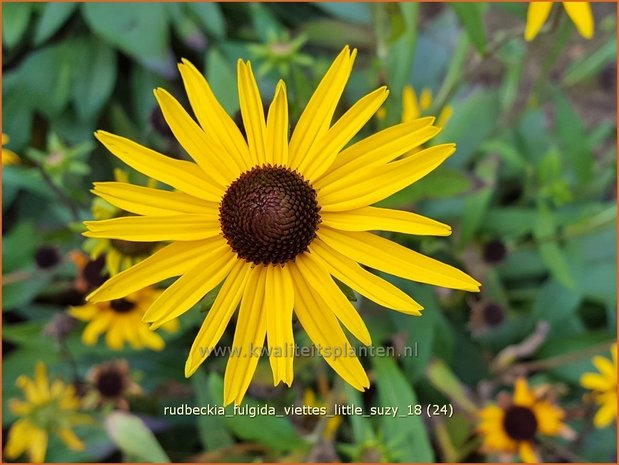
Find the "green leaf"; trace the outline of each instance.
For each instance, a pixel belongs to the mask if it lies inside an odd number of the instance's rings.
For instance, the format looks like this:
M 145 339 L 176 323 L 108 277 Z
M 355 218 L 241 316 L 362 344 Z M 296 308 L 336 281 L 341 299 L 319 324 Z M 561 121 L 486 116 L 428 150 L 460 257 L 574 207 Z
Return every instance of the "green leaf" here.
M 386 63 L 387 76 L 389 87 L 395 91 L 396 95 L 400 95 L 401 90 L 410 80 L 418 29 L 419 4 L 408 2 L 397 3 L 400 10 L 399 14 L 404 19 L 404 32 L 393 42 L 389 45 Z
M 589 142 L 587 131 L 582 120 L 578 115 L 567 99 L 564 94 L 557 90 L 554 94 L 556 127 L 563 151 L 567 157 L 575 174 L 581 185 L 589 183 L 593 179 L 594 159 Z
M 575 313 L 580 305 L 581 299 L 580 293 L 574 291 L 566 288 L 556 281 L 551 279 L 545 284 L 541 288 L 533 305 L 531 315 L 533 322 L 542 321 L 546 321 L 560 334 L 562 329 L 561 325 Z
M 81 41 L 74 51 L 76 62 L 77 78 L 73 86 L 73 101 L 79 117 L 86 120 L 93 118 L 101 109 L 113 91 L 116 80 L 116 53 L 103 42 L 91 38 Z
M 205 450 L 211 450 L 228 446 L 234 443 L 233 439 L 225 427 L 223 420 L 220 416 L 212 415 L 201 415 L 197 417 L 197 424 L 200 440 Z M 194 388 L 196 400 L 196 404 L 200 406 L 217 405 L 215 401 L 209 386 L 210 380 L 202 370 L 198 370 L 191 378 L 192 384 Z
M 263 43 L 267 43 L 282 34 L 284 28 L 278 20 L 272 13 L 271 10 L 261 3 L 252 3 L 254 2 L 248 4 L 253 28 L 258 37 Z
M 520 80 L 522 74 L 526 53 L 526 49 L 521 39 L 512 39 L 503 46 L 499 52 L 499 57 L 506 67 L 505 76 L 500 91 L 501 108 L 504 110 L 510 110 L 515 102 L 518 95 Z
M 108 433 L 119 448 L 127 455 L 135 458 L 136 460 L 151 463 L 169 463 L 170 459 L 160 445 L 152 432 L 140 418 L 129 413 L 118 411 L 113 411 L 105 418 L 105 426 Z
M 617 44 L 615 39 L 611 39 L 600 47 L 596 47 L 591 53 L 586 53 L 581 57 L 571 62 L 564 75 L 561 83 L 565 86 L 571 86 L 581 81 L 594 77 L 608 64 L 615 60 L 617 56 Z
M 375 438 L 375 434 L 371 422 L 367 418 L 357 415 L 351 415 L 349 418 L 352 430 L 352 433 L 355 443 L 361 445 L 371 443 Z M 344 388 L 347 404 L 354 406 L 363 406 L 363 402 L 360 393 L 349 385 L 350 384 L 345 383 Z
M 78 6 L 78 3 L 64 2 L 57 3 L 45 3 L 41 16 L 38 22 L 34 36 L 34 45 L 40 45 L 45 42 L 57 32 L 62 27 Z
M 564 254 L 558 244 L 556 237 L 557 232 L 554 218 L 550 210 L 545 206 L 540 204 L 538 208 L 538 213 L 534 229 L 534 233 L 542 259 L 555 279 L 570 289 L 574 289 L 576 284 L 570 273 Z
M 33 260 L 38 241 L 32 239 L 36 238 L 34 224 L 29 221 L 24 221 L 19 223 L 6 234 L 2 236 L 3 262 L 3 267 L 2 269 L 4 274 L 17 270 L 31 264 Z
M 236 81 L 235 75 L 229 61 L 227 61 L 218 49 L 211 47 L 206 58 L 206 71 L 209 83 L 218 100 L 226 110 L 228 114 L 233 115 L 238 111 L 239 105 L 236 86 L 229 84 Z
M 373 47 L 373 37 L 370 29 L 365 26 L 329 19 L 321 19 L 304 22 L 299 32 L 308 38 L 308 43 L 315 45 L 322 46 L 337 50 L 341 50 L 343 44 L 348 44 L 352 47 L 363 48 Z M 338 31 L 337 35 L 332 31 Z
M 166 76 L 173 76 L 176 72 L 169 46 L 169 36 L 168 21 L 166 5 L 159 3 L 86 3 L 82 5 L 84 19 L 92 31 L 99 37 L 111 45 L 116 47 L 145 66 Z
M 409 406 L 413 406 L 419 403 L 414 390 L 393 359 L 385 357 L 373 357 L 372 362 L 375 373 L 379 405 L 387 407 L 398 407 L 399 415 L 394 418 L 387 416 L 380 416 L 381 430 L 386 441 L 385 446 L 389 452 L 391 461 L 402 462 L 434 462 L 434 455 L 422 416 L 407 415 Z
M 224 421 L 228 429 L 240 438 L 246 441 L 255 441 L 274 451 L 286 451 L 307 446 L 305 442 L 298 434 L 288 418 L 269 415 L 258 415 L 252 418 L 248 415 L 234 414 L 233 407 L 227 406 Z M 209 379 L 209 385 L 212 399 L 221 399 L 223 395 L 223 381 L 219 375 L 212 373 Z M 243 405 L 255 407 L 262 405 L 247 396 L 243 400 Z
M 487 45 L 487 40 L 484 26 L 483 17 L 486 5 L 479 3 L 449 3 L 458 16 L 469 38 L 479 53 L 483 55 L 485 53 Z
M 3 2 L 2 9 L 2 27 L 3 47 L 10 49 L 17 45 L 25 33 L 29 23 L 33 7 L 33 3 L 11 2 Z
M 434 359 L 428 365 L 425 372 L 429 381 L 434 387 L 445 395 L 460 408 L 471 414 L 475 414 L 477 407 L 470 398 L 463 385 L 454 374 L 446 363 L 439 359 Z
M 226 26 L 225 19 L 221 11 L 220 5 L 216 3 L 192 2 L 187 3 L 187 8 L 195 14 L 195 15 L 207 32 L 215 37 L 220 39 L 224 37 L 226 33 Z
M 335 2 L 331 3 L 321 2 L 317 2 L 313 4 L 323 11 L 338 19 L 353 23 L 368 25 L 371 21 L 370 6 L 368 3 L 343 3 Z

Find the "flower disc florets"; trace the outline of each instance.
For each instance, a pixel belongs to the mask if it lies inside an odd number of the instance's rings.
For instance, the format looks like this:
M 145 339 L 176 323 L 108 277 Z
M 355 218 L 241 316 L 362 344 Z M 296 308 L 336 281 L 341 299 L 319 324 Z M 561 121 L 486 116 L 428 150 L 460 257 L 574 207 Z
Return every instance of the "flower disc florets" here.
M 223 234 L 231 248 L 242 258 L 256 264 L 284 264 L 304 252 L 315 237 L 320 218 L 316 192 L 313 188 L 300 174 L 285 167 L 266 165 L 254 168 L 244 173 L 229 186 L 220 205 L 219 214 Z

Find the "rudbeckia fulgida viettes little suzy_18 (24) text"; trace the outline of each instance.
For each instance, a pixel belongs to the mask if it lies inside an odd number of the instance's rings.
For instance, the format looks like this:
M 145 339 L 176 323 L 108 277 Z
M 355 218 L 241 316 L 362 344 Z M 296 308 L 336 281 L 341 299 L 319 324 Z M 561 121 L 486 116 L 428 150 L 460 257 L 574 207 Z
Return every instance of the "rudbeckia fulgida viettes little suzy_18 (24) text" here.
M 197 123 L 170 93 L 160 88 L 154 91 L 168 125 L 193 161 L 174 160 L 125 138 L 102 131 L 95 135 L 123 163 L 175 189 L 171 191 L 114 182 L 95 183 L 94 193 L 132 216 L 86 223 L 86 236 L 144 242 L 152 241 L 169 243 L 141 262 L 111 278 L 87 298 L 92 302 L 120 299 L 143 288 L 172 277 L 178 277 L 147 310 L 143 318 L 155 329 L 184 313 L 218 285 L 222 285 L 189 351 L 184 374 L 191 377 L 218 342 L 239 305 L 233 347 L 225 370 L 223 403 L 241 403 L 260 358 L 255 349 L 267 345 L 274 383 L 293 383 L 293 341 L 293 312 L 316 347 L 345 350 L 350 344 L 341 325 L 363 344 L 370 345 L 372 340 L 363 320 L 332 278 L 340 281 L 381 306 L 412 315 L 420 315 L 422 306 L 396 287 L 360 265 L 414 281 L 465 291 L 478 291 L 480 283 L 461 271 L 368 231 L 390 231 L 409 234 L 447 236 L 452 232 L 449 226 L 414 213 L 370 206 L 427 175 L 455 152 L 455 144 L 448 143 L 425 148 L 404 159 L 399 157 L 431 140 L 439 131 L 431 116 L 396 125 L 349 145 L 351 140 L 382 105 L 389 93 L 384 86 L 361 98 L 331 125 L 334 113 L 351 72 L 357 51 L 345 47 L 333 62 L 307 104 L 290 136 L 286 85 L 280 80 L 266 115 L 250 63 L 238 60 L 238 95 L 246 139 L 217 100 L 203 75 L 185 59 L 179 68 Z M 369 387 L 369 380 L 356 355 L 324 358 L 339 375 L 359 391 Z

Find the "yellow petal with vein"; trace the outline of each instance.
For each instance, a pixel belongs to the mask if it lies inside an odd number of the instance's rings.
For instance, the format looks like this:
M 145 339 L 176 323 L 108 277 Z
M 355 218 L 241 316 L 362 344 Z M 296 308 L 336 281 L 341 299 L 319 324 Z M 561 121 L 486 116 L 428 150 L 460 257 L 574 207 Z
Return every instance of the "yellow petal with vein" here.
M 185 377 L 189 377 L 197 370 L 200 365 L 210 354 L 220 339 L 237 307 L 245 288 L 246 281 L 250 271 L 250 265 L 239 259 L 234 265 L 219 292 L 212 306 L 203 322 L 190 350 L 185 366 Z
M 287 267 L 268 266 L 266 270 L 265 285 L 265 299 L 267 330 L 267 337 L 269 352 L 269 359 L 272 369 L 274 386 L 282 381 L 290 387 L 293 381 L 294 341 L 292 326 L 292 321 L 294 301 L 294 290 L 291 276 Z
M 193 241 L 213 237 L 221 234 L 221 227 L 218 217 L 214 215 L 176 215 L 174 216 L 139 216 L 121 217 L 108 220 L 83 222 L 90 231 L 82 234 L 87 237 L 107 238 L 143 242 L 174 241 Z
M 204 215 L 208 214 L 218 217 L 218 205 L 186 194 L 182 192 L 149 188 L 126 183 L 112 182 L 95 182 L 92 192 L 113 205 L 125 211 L 140 215 L 160 216 L 186 214 Z
M 304 254 L 296 258 L 295 262 L 299 270 L 303 275 L 307 283 L 324 301 L 328 309 L 332 311 L 339 320 L 350 332 L 355 337 L 365 345 L 371 345 L 371 336 L 363 320 L 357 311 L 341 290 L 335 283 L 327 271 L 320 262 L 313 258 L 311 254 Z
M 342 232 L 326 227 L 321 227 L 318 232 L 318 236 L 326 243 L 342 254 L 347 256 L 356 261 L 381 271 L 415 281 L 455 289 L 459 289 L 476 292 L 479 290 L 480 283 L 461 271 L 451 266 L 413 251 L 394 242 L 367 232 Z
M 203 75 L 188 60 L 183 59 L 179 67 L 191 106 L 203 130 L 228 152 L 229 157 L 233 158 L 236 165 L 243 167 L 243 172 L 251 167 L 250 163 L 248 147 L 238 127 L 216 98 Z
M 311 252 L 333 276 L 367 298 L 382 306 L 411 315 L 421 315 L 422 306 L 405 293 L 395 286 L 361 267 L 357 262 L 338 252 L 319 239 L 315 239 L 309 247 Z
M 219 284 L 226 277 L 236 260 L 236 255 L 232 252 L 227 244 L 222 244 L 221 248 L 212 251 L 208 258 L 202 260 L 180 277 L 157 298 L 143 316 L 143 321 L 153 323 L 150 329 L 156 329 L 167 322 L 181 315 L 194 305 Z
M 249 147 L 249 153 L 251 160 L 254 165 L 261 165 L 266 163 L 266 125 L 264 115 L 264 109 L 260 93 L 249 62 L 245 63 L 241 60 L 238 60 L 237 65 L 239 103 Z
M 265 288 L 265 273 L 263 267 L 257 266 L 251 270 L 244 292 L 240 307 L 233 343 L 233 350 L 228 360 L 224 377 L 224 406 L 233 402 L 240 404 L 248 388 L 256 368 L 266 336 L 266 308 L 264 300 Z
M 366 206 L 384 199 L 422 178 L 432 171 L 442 163 L 455 152 L 455 144 L 444 144 L 420 151 L 402 160 L 393 162 L 387 165 L 376 167 L 370 167 L 353 172 L 326 186 L 318 191 L 318 201 L 324 211 L 339 211 L 350 210 Z
M 539 1 L 530 2 L 527 12 L 527 17 L 525 33 L 525 40 L 530 41 L 534 39 L 542 28 L 548 17 L 552 8 L 553 2 Z
M 328 309 L 319 294 L 309 287 L 303 274 L 294 263 L 290 263 L 290 268 L 295 288 L 295 295 L 299 297 L 295 301 L 295 312 L 301 324 L 327 363 L 347 382 L 356 389 L 362 391 L 369 387 L 369 380 L 351 345 L 332 311 Z
M 594 32 L 594 20 L 589 2 L 584 2 L 564 1 L 563 5 L 567 13 L 575 25 L 581 36 L 587 39 L 592 39 Z
M 112 277 L 96 290 L 91 293 L 86 299 L 92 302 L 98 302 L 122 298 L 132 293 L 168 278 L 181 275 L 214 250 L 218 248 L 223 241 L 220 237 L 201 241 L 175 242 L 159 250 L 149 257 L 130 268 Z
M 97 131 L 94 136 L 112 153 L 125 163 L 140 172 L 195 197 L 214 202 L 220 202 L 222 193 L 221 188 L 210 183 L 202 170 L 194 163 L 186 161 L 172 159 L 123 137 L 102 131 Z
M 348 231 L 366 231 L 377 230 L 397 232 L 409 234 L 424 235 L 447 236 L 451 234 L 451 227 L 447 225 L 420 215 L 410 212 L 372 207 L 364 207 L 354 210 L 339 212 L 321 212 L 321 220 L 324 225 L 337 229 Z
M 274 97 L 269 109 L 267 120 L 267 141 L 266 162 L 275 165 L 287 165 L 288 161 L 288 133 L 289 129 L 288 110 L 288 104 L 285 83 L 280 80 L 276 88 Z

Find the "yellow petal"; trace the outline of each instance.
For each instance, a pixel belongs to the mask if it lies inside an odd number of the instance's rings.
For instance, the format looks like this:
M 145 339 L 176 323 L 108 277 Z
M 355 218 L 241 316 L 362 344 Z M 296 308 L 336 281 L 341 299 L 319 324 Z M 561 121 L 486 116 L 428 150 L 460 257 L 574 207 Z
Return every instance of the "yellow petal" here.
M 265 288 L 265 273 L 263 267 L 257 266 L 251 270 L 244 292 L 240 307 L 233 343 L 233 349 L 228 360 L 224 377 L 224 406 L 234 402 L 238 405 L 242 400 L 254 374 L 266 336 L 266 308 L 264 300 Z
M 181 275 L 218 247 L 222 243 L 222 238 L 213 238 L 207 240 L 191 242 L 178 242 L 168 245 L 134 266 L 112 277 L 86 298 L 90 301 L 95 302 L 118 299 L 168 278 Z
M 249 147 L 249 153 L 251 160 L 254 165 L 261 165 L 267 162 L 266 151 L 266 125 L 264 115 L 264 108 L 258 87 L 249 62 L 245 63 L 241 60 L 237 61 L 237 70 L 238 86 L 240 109 Z
M 604 428 L 608 426 L 616 419 L 617 413 L 617 401 L 616 397 L 609 402 L 604 402 L 600 408 L 596 413 L 594 417 L 594 425 L 598 428 Z
M 161 336 L 150 329 L 146 325 L 142 324 L 136 327 L 137 333 L 139 337 L 140 341 L 143 346 L 147 347 L 152 350 L 157 351 L 161 351 L 165 346 L 165 342 Z
M 365 96 L 355 103 L 327 132 L 317 143 L 313 144 L 307 155 L 300 163 L 297 169 L 302 173 L 305 178 L 311 181 L 319 178 L 333 163 L 340 150 L 358 133 L 384 102 L 389 93 L 386 87 L 382 87 Z
M 217 185 L 223 194 L 224 188 L 237 178 L 243 168 L 235 163 L 235 157 L 229 157 L 224 149 L 205 133 L 187 113 L 180 103 L 165 90 L 160 88 L 155 90 L 154 93 L 164 117 L 175 137 L 191 157 L 200 167 L 211 184 Z
M 238 127 L 217 100 L 203 75 L 187 60 L 183 59 L 179 69 L 193 110 L 204 131 L 226 150 L 230 158 L 234 159 L 235 164 L 242 167 L 244 171 L 251 167 L 247 145 Z
M 17 416 L 25 416 L 29 414 L 32 410 L 32 406 L 30 403 L 17 399 L 10 399 L 8 404 L 10 412 Z
M 426 110 L 431 106 L 432 102 L 432 93 L 430 89 L 426 88 L 425 87 L 422 91 L 420 98 L 419 104 L 422 111 Z
M 333 276 L 367 298 L 382 306 L 412 315 L 420 315 L 423 307 L 398 288 L 364 269 L 353 260 L 331 248 L 321 240 L 317 239 L 313 241 L 309 248 L 311 252 Z
M 269 350 L 269 358 L 273 374 L 273 382 L 275 387 L 281 380 L 290 387 L 293 381 L 294 339 L 292 325 L 292 320 L 294 301 L 294 290 L 291 276 L 287 267 L 269 266 L 266 268 L 265 285 L 265 298 L 268 346 Z
M 439 115 L 436 125 L 441 128 L 445 127 L 448 122 L 452 116 L 453 114 L 453 109 L 454 108 L 449 105 L 445 105 L 447 106 L 444 106 Z
M 91 346 L 96 344 L 99 337 L 108 330 L 115 314 L 110 311 L 99 314 L 88 323 L 82 334 L 82 340 L 85 345 Z
M 533 40 L 542 28 L 548 17 L 552 8 L 553 2 L 539 1 L 534 1 L 529 3 L 529 8 L 528 6 L 525 34 L 525 40 L 529 41 Z
M 535 402 L 535 398 L 529 389 L 528 384 L 525 378 L 520 377 L 515 381 L 514 395 L 513 400 L 515 405 L 527 407 L 531 407 Z
M 338 319 L 350 332 L 355 337 L 365 345 L 371 345 L 371 336 L 363 320 L 357 311 L 332 279 L 327 270 L 320 262 L 313 259 L 311 254 L 303 254 L 295 260 L 297 267 L 302 274 L 306 282 L 323 300 L 329 310 L 333 312 Z
M 83 222 L 89 231 L 83 234 L 87 237 L 105 238 L 144 242 L 175 241 L 194 241 L 213 237 L 221 234 L 221 227 L 217 215 L 191 215 L 185 214 L 172 216 L 137 216 L 121 217 L 108 220 Z
M 37 428 L 33 427 L 30 432 L 29 441 L 29 454 L 31 462 L 36 463 L 43 463 L 45 459 L 48 441 L 48 433 L 44 430 Z
M 186 161 L 172 159 L 125 138 L 102 131 L 97 131 L 94 136 L 112 153 L 125 163 L 138 171 L 195 197 L 210 201 L 217 202 L 221 201 L 221 188 L 210 183 L 204 173 L 196 164 Z
M 19 375 L 16 380 L 16 384 L 24 393 L 27 401 L 33 404 L 39 404 L 45 401 L 47 399 L 43 398 L 36 387 L 35 383 L 31 379 L 24 375 Z
M 351 54 L 347 45 L 334 61 L 315 91 L 300 117 L 292 135 L 289 148 L 289 162 L 291 168 L 296 169 L 307 155 L 313 143 L 328 130 L 335 110 L 349 77 L 356 54 L 356 48 Z
M 584 2 L 564 1 L 563 5 L 567 13 L 575 25 L 581 36 L 587 39 L 592 39 L 594 32 L 594 20 L 589 2 Z
M 616 383 L 617 375 L 616 370 L 616 366 L 613 366 L 612 362 L 608 359 L 604 357 L 598 356 L 593 357 L 593 362 L 596 367 L 605 378 L 612 380 Z
M 188 377 L 192 375 L 200 365 L 210 354 L 220 339 L 241 298 L 244 291 L 247 278 L 251 267 L 245 262 L 241 260 L 237 260 L 223 284 L 196 337 L 189 352 L 185 367 L 185 376 Z
M 75 434 L 71 428 L 66 427 L 62 427 L 58 429 L 57 433 L 60 438 L 69 449 L 77 451 L 84 449 L 84 444 Z
M 218 205 L 213 202 L 208 202 L 181 192 L 156 189 L 118 182 L 94 182 L 93 193 L 122 210 L 139 215 L 147 215 L 158 216 L 186 214 L 205 214 L 218 215 Z
M 451 234 L 451 230 L 450 226 L 414 213 L 403 211 L 371 207 L 364 207 L 354 210 L 339 212 L 321 212 L 321 220 L 324 225 L 337 229 L 349 231 L 364 231 L 377 230 L 399 232 L 409 234 L 426 235 L 447 236 Z
M 519 443 L 519 454 L 521 458 L 524 463 L 539 463 L 539 458 L 536 453 L 532 442 L 528 441 L 523 441 Z
M 150 329 L 156 329 L 165 323 L 181 315 L 194 305 L 213 289 L 227 276 L 235 261 L 236 257 L 227 244 L 223 244 L 220 248 L 213 251 L 207 258 L 203 259 L 185 273 L 163 292 L 160 296 L 150 307 L 143 317 L 143 321 L 153 323 Z
M 377 166 L 390 162 L 399 156 L 420 145 L 440 132 L 440 128 L 431 126 L 434 120 L 431 116 L 387 128 L 358 142 L 343 150 L 336 158 L 329 170 L 315 182 L 315 187 L 322 188 L 350 173 L 371 166 Z
M 107 252 L 105 257 L 106 261 L 106 265 L 107 271 L 110 276 L 120 273 L 120 263 L 123 258 L 120 253 L 116 249 L 112 249 Z
M 406 85 L 403 90 L 402 103 L 402 123 L 410 122 L 420 117 L 421 113 L 418 103 L 417 96 L 412 86 Z
M 587 389 L 598 391 L 605 391 L 613 388 L 612 380 L 610 380 L 596 373 L 586 373 L 581 376 L 580 381 L 581 385 Z
M 342 232 L 326 227 L 320 227 L 318 234 L 319 238 L 342 254 L 356 261 L 381 271 L 415 281 L 455 289 L 460 289 L 475 292 L 479 290 L 480 283 L 458 269 L 408 249 L 396 243 L 368 232 Z
M 274 97 L 269 109 L 267 120 L 267 125 L 266 162 L 275 165 L 287 165 L 288 161 L 288 133 L 289 129 L 288 114 L 288 104 L 285 83 L 280 80 L 276 88 Z
M 559 434 L 563 427 L 562 419 L 564 418 L 565 414 L 563 410 L 547 401 L 540 401 L 534 404 L 533 409 L 537 422 L 539 430 L 541 434 L 555 436 Z
M 40 361 L 36 363 L 35 369 L 34 382 L 37 389 L 41 398 L 46 399 L 50 397 L 49 385 L 49 381 L 47 375 L 47 370 L 45 364 Z
M 307 285 L 303 274 L 298 268 L 294 262 L 289 265 L 295 288 L 295 293 L 298 297 L 295 301 L 295 312 L 301 324 L 327 363 L 347 382 L 356 389 L 362 391 L 369 387 L 369 380 L 362 366 L 334 314 L 326 305 L 322 298 Z
M 121 350 L 124 346 L 125 340 L 123 328 L 117 324 L 117 321 L 114 321 L 110 328 L 106 331 L 106 344 L 110 349 L 115 350 Z
M 368 167 L 348 174 L 326 186 L 318 191 L 318 201 L 324 211 L 338 211 L 349 210 L 366 206 L 384 199 L 422 178 L 432 171 L 442 163 L 455 152 L 455 144 L 444 144 L 420 151 L 402 160 L 393 162 L 387 165 L 376 167 Z
M 31 438 L 30 434 L 34 428 L 32 426 L 26 419 L 18 419 L 11 427 L 8 433 L 8 437 L 4 452 L 7 458 L 13 460 L 20 456 L 28 448 Z

